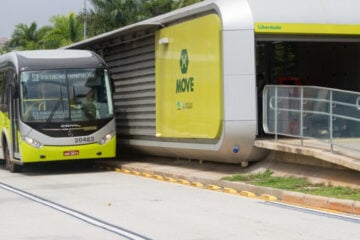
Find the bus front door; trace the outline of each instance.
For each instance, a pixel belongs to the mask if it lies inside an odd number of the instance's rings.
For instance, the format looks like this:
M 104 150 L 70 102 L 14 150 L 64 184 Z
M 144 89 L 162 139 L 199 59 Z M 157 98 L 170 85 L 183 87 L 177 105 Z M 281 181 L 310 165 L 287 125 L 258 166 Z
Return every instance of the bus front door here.
M 18 133 L 18 113 L 19 115 L 18 106 L 18 97 L 13 86 L 10 86 L 10 99 L 11 97 L 9 109 L 10 119 L 11 143 L 13 156 L 14 160 L 20 160 L 19 144 Z

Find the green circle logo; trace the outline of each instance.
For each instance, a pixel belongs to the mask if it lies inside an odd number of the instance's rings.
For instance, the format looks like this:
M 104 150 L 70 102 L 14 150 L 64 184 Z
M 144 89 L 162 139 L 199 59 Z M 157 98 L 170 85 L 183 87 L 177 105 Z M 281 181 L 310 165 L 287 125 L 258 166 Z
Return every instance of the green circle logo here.
M 182 74 L 186 74 L 187 72 L 189 63 L 189 59 L 187 49 L 182 49 L 180 57 L 180 66 L 181 72 Z

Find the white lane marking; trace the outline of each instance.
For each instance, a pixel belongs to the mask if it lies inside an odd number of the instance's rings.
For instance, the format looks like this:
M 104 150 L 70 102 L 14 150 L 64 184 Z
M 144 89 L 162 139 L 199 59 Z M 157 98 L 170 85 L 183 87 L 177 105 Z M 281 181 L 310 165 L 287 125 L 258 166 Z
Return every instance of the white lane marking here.
M 16 188 L 6 184 L 0 182 L 0 187 L 6 190 L 14 193 L 21 196 L 54 209 L 61 212 L 69 215 L 85 222 L 98 227 L 114 233 L 130 240 L 152 240 L 149 238 L 133 232 L 112 224 L 106 222 L 77 211 L 61 205 L 50 201 L 35 195 Z

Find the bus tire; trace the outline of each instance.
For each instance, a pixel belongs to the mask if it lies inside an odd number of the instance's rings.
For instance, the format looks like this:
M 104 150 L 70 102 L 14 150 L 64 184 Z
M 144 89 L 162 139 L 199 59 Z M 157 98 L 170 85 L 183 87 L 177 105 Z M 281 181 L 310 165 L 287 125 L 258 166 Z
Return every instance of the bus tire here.
M 12 160 L 10 156 L 10 151 L 7 144 L 5 144 L 4 147 L 4 156 L 6 165 L 6 169 L 13 173 L 17 172 L 21 172 L 21 166 L 17 164 L 13 161 Z

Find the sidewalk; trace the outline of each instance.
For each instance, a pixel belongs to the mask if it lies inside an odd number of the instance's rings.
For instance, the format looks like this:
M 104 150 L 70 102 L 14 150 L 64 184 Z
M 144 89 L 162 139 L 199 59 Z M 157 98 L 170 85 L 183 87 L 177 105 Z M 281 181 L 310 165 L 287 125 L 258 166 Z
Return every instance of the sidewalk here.
M 257 163 L 247 168 L 243 168 L 238 165 L 206 162 L 200 163 L 197 161 L 179 160 L 166 158 L 142 156 L 136 159 L 126 158 L 114 161 L 101 161 L 97 162 L 98 167 L 120 172 L 172 182 L 182 184 L 240 195 L 248 197 L 255 197 L 270 201 L 276 201 L 313 208 L 336 211 L 346 213 L 360 215 L 360 201 L 347 200 L 317 196 L 271 188 L 255 186 L 240 182 L 233 182 L 221 180 L 223 177 L 239 173 L 253 173 L 272 168 L 276 174 L 284 174 L 284 170 L 283 163 L 270 163 L 265 161 Z M 309 177 L 316 181 L 321 181 L 321 178 L 328 182 L 332 180 L 325 177 L 337 175 L 330 172 L 316 179 L 312 176 Z M 299 167 L 296 167 L 297 171 L 292 170 L 292 175 L 297 174 L 303 175 L 307 170 L 303 170 Z M 354 177 L 357 186 L 357 173 Z M 335 182 L 341 184 L 341 181 L 334 179 Z M 345 185 L 350 185 L 348 181 Z

